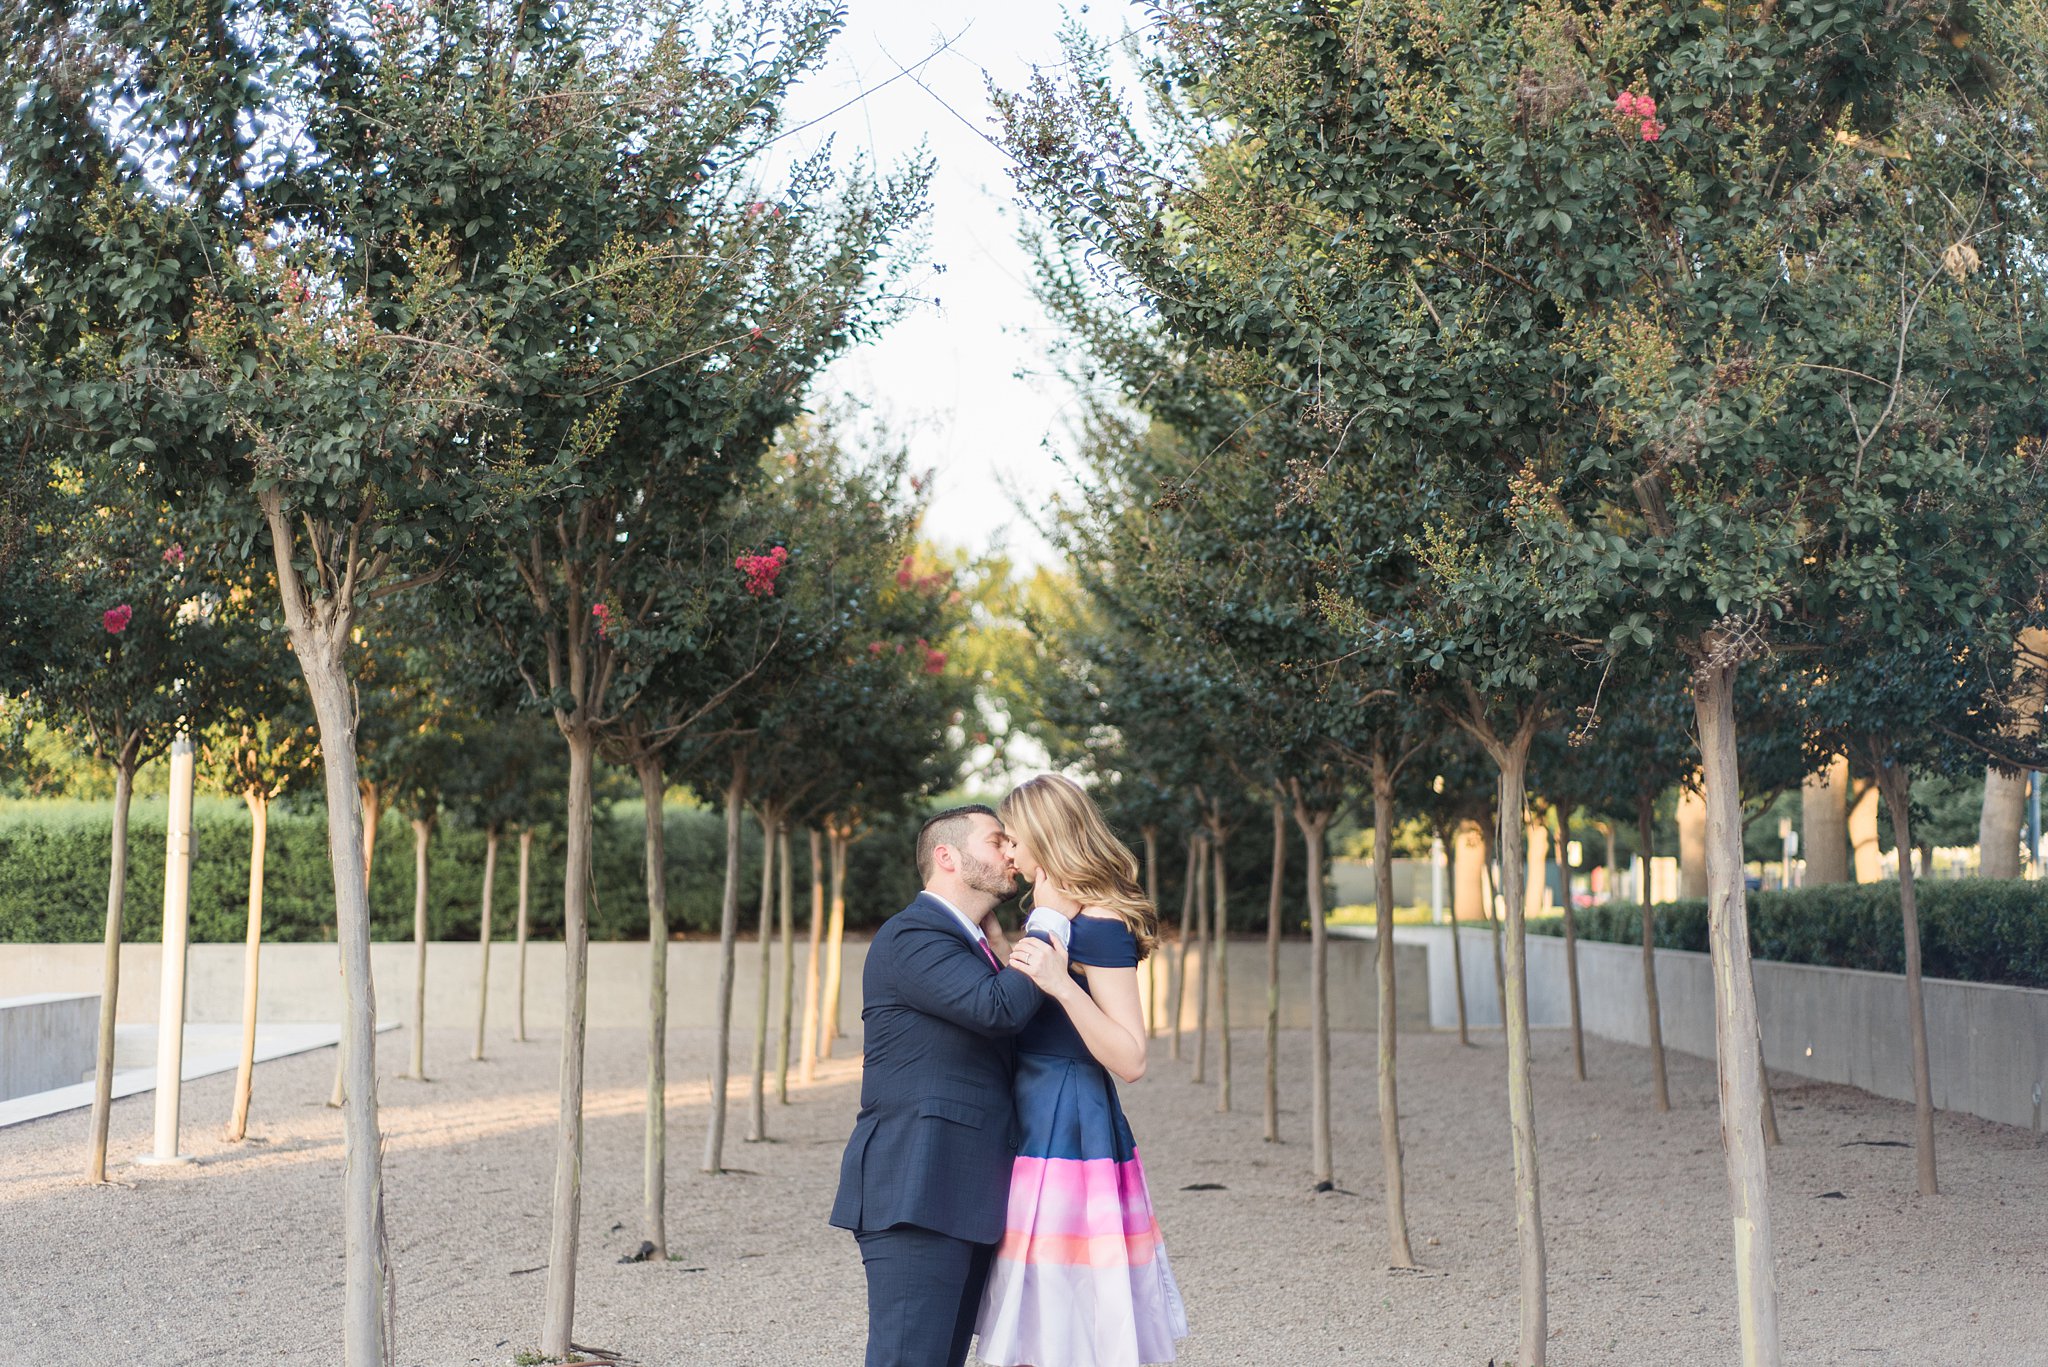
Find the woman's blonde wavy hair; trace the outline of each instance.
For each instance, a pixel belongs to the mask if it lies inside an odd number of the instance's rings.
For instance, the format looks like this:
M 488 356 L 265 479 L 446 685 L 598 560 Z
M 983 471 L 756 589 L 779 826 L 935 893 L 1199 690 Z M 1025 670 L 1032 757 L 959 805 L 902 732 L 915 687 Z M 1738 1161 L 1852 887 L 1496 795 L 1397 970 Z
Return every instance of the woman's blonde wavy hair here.
M 1140 960 L 1151 954 L 1157 940 L 1158 920 L 1156 909 L 1141 888 L 1139 860 L 1111 831 L 1094 802 L 1078 784 L 1058 774 L 1046 774 L 1022 783 L 1000 803 L 999 817 L 1027 841 L 1051 880 L 1086 907 L 1115 913 L 1136 938 Z

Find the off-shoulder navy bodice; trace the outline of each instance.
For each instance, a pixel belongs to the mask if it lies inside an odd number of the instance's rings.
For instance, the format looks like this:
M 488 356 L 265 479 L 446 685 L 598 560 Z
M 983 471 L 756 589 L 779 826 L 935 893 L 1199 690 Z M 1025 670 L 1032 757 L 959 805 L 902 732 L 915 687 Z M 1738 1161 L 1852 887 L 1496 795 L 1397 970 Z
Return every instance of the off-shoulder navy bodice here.
M 1072 921 L 1072 933 L 1068 948 L 1070 963 L 1107 968 L 1135 967 L 1139 961 L 1136 939 L 1122 920 L 1077 914 Z M 1048 997 L 1016 1038 L 1016 1046 L 1020 1052 L 1084 1059 L 1092 1057 L 1063 1007 Z

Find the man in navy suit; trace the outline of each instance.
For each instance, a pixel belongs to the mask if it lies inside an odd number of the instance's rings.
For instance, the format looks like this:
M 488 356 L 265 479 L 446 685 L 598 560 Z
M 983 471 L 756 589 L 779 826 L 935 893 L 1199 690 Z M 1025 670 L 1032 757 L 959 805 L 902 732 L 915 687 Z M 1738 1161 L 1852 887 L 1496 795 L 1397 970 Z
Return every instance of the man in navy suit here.
M 862 1106 L 844 1157 L 830 1224 L 854 1231 L 867 1275 L 869 1315 L 866 1367 L 957 1367 L 964 1361 L 992 1255 L 1004 1232 L 1015 1143 L 1012 1037 L 1030 1020 L 1042 1001 L 1038 987 L 1020 970 L 1000 966 L 1006 947 L 994 909 L 1014 892 L 1015 874 L 1002 825 L 991 808 L 974 804 L 930 817 L 919 832 L 915 856 L 924 891 L 875 934 L 864 967 Z

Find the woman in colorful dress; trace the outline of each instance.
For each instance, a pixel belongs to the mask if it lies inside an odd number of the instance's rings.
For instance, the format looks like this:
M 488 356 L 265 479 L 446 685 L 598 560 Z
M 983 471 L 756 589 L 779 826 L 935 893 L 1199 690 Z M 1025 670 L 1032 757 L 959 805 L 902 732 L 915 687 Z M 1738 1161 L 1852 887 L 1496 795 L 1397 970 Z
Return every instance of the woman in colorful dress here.
M 1163 1248 L 1138 1153 L 1110 1074 L 1132 1083 L 1144 1074 L 1147 1050 L 1135 969 L 1154 946 L 1158 916 L 1139 886 L 1137 860 L 1111 832 L 1086 791 L 1063 777 L 1048 774 L 1021 785 L 1000 805 L 1015 868 L 1033 886 L 1033 927 L 1054 918 L 1052 940 L 1064 928 L 1065 961 L 1032 943 L 1031 930 L 1010 961 L 1038 981 L 1048 998 L 1017 1039 L 1016 1100 L 1021 1139 L 1011 1183 L 1006 1231 L 994 1259 L 977 1323 L 979 1358 L 993 1367 L 1129 1367 L 1173 1361 L 1176 1342 L 1188 1333 L 1185 1310 Z

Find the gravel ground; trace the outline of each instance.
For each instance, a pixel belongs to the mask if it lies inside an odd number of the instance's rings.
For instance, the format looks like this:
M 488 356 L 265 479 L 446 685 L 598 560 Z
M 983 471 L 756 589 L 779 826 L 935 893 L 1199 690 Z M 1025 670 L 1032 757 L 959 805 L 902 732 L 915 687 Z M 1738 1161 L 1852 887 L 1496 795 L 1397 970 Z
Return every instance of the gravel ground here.
M 1150 1076 L 1125 1094 L 1194 1327 L 1185 1364 L 1503 1364 L 1514 1353 L 1516 1275 L 1501 1037 L 1404 1036 L 1401 1041 L 1408 1212 L 1421 1271 L 1386 1271 L 1370 1034 L 1339 1035 L 1335 1047 L 1337 1192 L 1313 1194 L 1308 1174 L 1306 1036 L 1282 1039 L 1283 1145 L 1261 1143 L 1261 1039 L 1236 1036 L 1236 1109 L 1228 1115 L 1157 1042 Z M 0 1364 L 338 1363 L 340 1116 L 325 1108 L 331 1049 L 259 1065 L 252 1143 L 219 1143 L 232 1077 L 186 1084 L 188 1168 L 136 1166 L 149 1144 L 150 1096 L 116 1103 L 111 1144 L 119 1186 L 81 1184 L 85 1111 L 0 1130 Z M 851 1238 L 823 1224 L 857 1096 L 857 1060 L 834 1062 L 770 1116 L 773 1143 L 745 1144 L 745 1102 L 737 1098 L 725 1176 L 701 1175 L 710 1035 L 678 1031 L 672 1040 L 670 1227 L 675 1262 L 620 1265 L 639 1238 L 642 1041 L 629 1031 L 598 1031 L 591 1035 L 583 1254 L 575 1339 L 645 1365 L 858 1363 L 864 1334 L 862 1274 Z M 1850 1089 L 1779 1080 L 1783 1146 L 1772 1158 L 1784 1346 L 1792 1364 L 2048 1364 L 2048 1148 L 2036 1134 L 1949 1115 L 1938 1118 L 1943 1196 L 1914 1196 L 1911 1110 Z M 1535 1043 L 1554 1364 L 1733 1362 L 1737 1353 L 1727 1210 L 1710 1064 L 1673 1054 L 1674 1113 L 1649 1108 L 1645 1052 L 1589 1039 L 1591 1082 L 1573 1081 L 1567 1037 L 1544 1031 Z M 495 1042 L 488 1062 L 470 1063 L 464 1031 L 429 1032 L 430 1083 L 405 1082 L 403 1032 L 379 1037 L 391 1235 L 399 1285 L 400 1363 L 504 1364 L 539 1340 L 558 1041 Z

